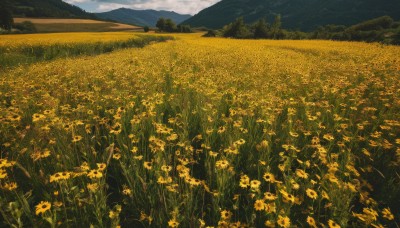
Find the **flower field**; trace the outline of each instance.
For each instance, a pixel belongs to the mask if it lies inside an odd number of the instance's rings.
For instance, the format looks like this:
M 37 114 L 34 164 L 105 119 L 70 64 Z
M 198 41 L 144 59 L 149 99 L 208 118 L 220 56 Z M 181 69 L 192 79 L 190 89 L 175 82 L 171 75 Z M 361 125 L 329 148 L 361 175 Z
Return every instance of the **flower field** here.
M 199 34 L 177 35 L 174 40 L 149 45 L 142 48 L 131 48 L 94 56 L 78 56 L 31 64 L 0 71 L 0 195 L 0 227 L 208 227 L 398 227 L 400 222 L 400 59 L 400 47 L 375 44 L 323 41 L 303 41 L 237 40 L 214 38 L 201 38 Z

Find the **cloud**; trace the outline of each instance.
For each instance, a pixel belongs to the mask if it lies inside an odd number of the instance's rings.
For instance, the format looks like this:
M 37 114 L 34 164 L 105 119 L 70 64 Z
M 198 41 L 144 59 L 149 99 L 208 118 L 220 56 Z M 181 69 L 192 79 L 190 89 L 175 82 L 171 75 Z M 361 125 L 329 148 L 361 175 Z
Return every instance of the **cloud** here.
M 174 11 L 178 13 L 186 14 L 190 14 L 194 15 L 203 9 L 208 7 L 216 3 L 221 0 L 63 0 L 71 4 L 75 4 L 82 7 L 86 10 L 94 12 L 102 12 L 111 10 L 123 7 L 127 8 L 138 9 L 148 9 L 161 10 Z M 86 8 L 83 6 L 89 6 L 89 4 L 91 9 Z

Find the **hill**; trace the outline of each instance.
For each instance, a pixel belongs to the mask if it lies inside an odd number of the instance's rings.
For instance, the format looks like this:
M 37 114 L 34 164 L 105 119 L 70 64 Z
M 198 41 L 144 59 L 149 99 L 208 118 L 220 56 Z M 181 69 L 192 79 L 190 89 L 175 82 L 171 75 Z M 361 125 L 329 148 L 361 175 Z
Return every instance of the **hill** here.
M 396 0 L 296 0 L 222 0 L 214 5 L 201 11 L 196 15 L 183 22 L 184 24 L 188 24 L 194 27 L 198 27 L 203 26 L 214 29 L 221 28 L 238 17 L 243 17 L 246 23 L 251 23 L 261 18 L 266 18 L 270 23 L 277 14 L 281 14 L 282 18 L 283 27 L 290 29 L 297 29 L 309 31 L 321 26 L 329 24 L 352 25 L 367 20 L 385 15 L 390 16 L 396 20 L 400 20 L 400 1 Z
M 95 15 L 87 12 L 77 7 L 62 1 L 63 0 L 8 0 L 8 4 L 14 16 L 19 17 L 44 17 L 49 18 L 47 17 L 54 18 L 74 18 L 95 19 L 96 17 Z
M 191 15 L 184 15 L 169 11 L 144 10 L 136 10 L 124 8 L 114 10 L 107 12 L 94 14 L 99 18 L 107 20 L 111 20 L 123 23 L 132 24 L 140 26 L 149 26 L 154 27 L 158 19 L 162 17 L 171 19 L 178 24 L 191 17 Z
M 25 21 L 31 21 L 35 27 L 37 32 L 42 33 L 65 32 L 99 32 L 122 31 L 142 31 L 142 28 L 140 27 L 124 24 L 109 22 L 95 20 L 85 19 L 65 19 L 49 18 L 45 19 L 31 18 L 14 18 L 14 22 L 17 24 L 21 24 Z

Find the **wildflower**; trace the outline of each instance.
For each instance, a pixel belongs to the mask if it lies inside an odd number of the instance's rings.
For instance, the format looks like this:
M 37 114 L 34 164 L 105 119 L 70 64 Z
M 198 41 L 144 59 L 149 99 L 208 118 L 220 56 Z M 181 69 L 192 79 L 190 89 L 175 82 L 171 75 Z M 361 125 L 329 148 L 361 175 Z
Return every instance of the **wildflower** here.
M 260 185 L 261 185 L 261 182 L 257 180 L 253 180 L 250 182 L 250 186 L 253 191 L 257 191 L 258 190 Z
M 254 204 L 254 208 L 257 212 L 258 211 L 264 210 L 265 206 L 265 204 L 263 200 L 256 200 Z
M 310 227 L 317 228 L 316 222 L 314 218 L 309 216 L 308 215 L 306 222 L 307 220 L 307 222 Z
M 37 216 L 38 215 L 41 213 L 43 214 L 44 213 L 50 209 L 51 208 L 51 204 L 49 202 L 45 201 L 41 201 L 37 206 L 36 204 L 36 208 L 35 212 Z
M 144 168 L 148 170 L 151 170 L 152 168 L 152 162 L 144 162 Z
M 106 166 L 106 164 L 104 163 L 96 163 L 97 166 L 99 171 L 101 171 L 105 170 Z
M 306 190 L 307 197 L 308 196 L 310 198 L 315 200 L 316 198 L 317 200 L 318 195 L 315 191 L 309 188 Z
M 328 224 L 329 228 L 340 228 L 341 226 L 332 220 L 330 220 L 332 219 L 328 220 Z
M 277 197 L 273 194 L 269 192 L 265 192 L 264 195 L 264 199 L 267 200 L 272 201 L 276 199 Z
M 232 215 L 232 214 L 231 212 L 227 210 L 222 210 L 220 214 L 221 214 L 221 219 L 224 220 L 230 220 L 230 219 Z
M 15 190 L 17 187 L 18 186 L 16 182 L 9 182 L 11 183 L 7 183 L 2 187 L 10 191 Z
M 87 183 L 87 188 L 92 192 L 96 192 L 99 186 L 97 183 L 89 183 L 88 185 Z
M 168 226 L 174 228 L 179 226 L 179 224 L 176 220 L 175 218 L 172 219 L 168 221 Z
M 121 154 L 119 153 L 114 153 L 112 157 L 116 160 L 119 160 L 121 158 Z
M 263 179 L 267 182 L 273 183 L 275 182 L 275 178 L 273 174 L 268 172 L 267 172 L 263 175 Z
M 250 186 L 250 178 L 246 175 L 242 175 L 240 180 L 239 185 L 241 188 L 248 188 L 246 187 Z
M 390 220 L 394 220 L 394 215 L 391 213 L 390 208 L 385 208 L 382 210 L 382 214 L 383 218 L 387 218 L 385 219 L 392 221 Z
M 97 170 L 91 170 L 87 175 L 89 178 L 94 179 L 98 179 L 102 177 L 103 177 L 103 175 L 101 171 Z
M 330 141 L 334 140 L 334 139 L 333 135 L 329 134 L 325 134 L 323 137 L 324 139 Z
M 296 175 L 301 178 L 306 179 L 308 179 L 308 175 L 305 171 L 298 169 L 296 171 Z
M 74 136 L 72 142 L 74 143 L 78 142 L 82 140 L 82 136 L 76 135 L 78 136 Z
M 225 169 L 229 166 L 229 162 L 226 160 L 220 160 L 216 161 L 216 168 L 219 169 Z
M 286 228 L 290 227 L 290 219 L 286 216 L 284 217 L 280 215 L 279 214 L 277 222 L 280 227 L 282 227 Z

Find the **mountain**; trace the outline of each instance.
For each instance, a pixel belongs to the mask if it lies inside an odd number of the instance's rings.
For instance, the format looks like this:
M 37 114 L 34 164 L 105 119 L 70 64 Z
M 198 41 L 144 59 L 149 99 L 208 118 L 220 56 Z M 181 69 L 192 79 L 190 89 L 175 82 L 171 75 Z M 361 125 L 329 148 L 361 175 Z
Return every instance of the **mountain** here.
M 12 12 L 15 17 L 30 17 L 63 18 L 75 18 L 96 19 L 95 15 L 87 12 L 77 7 L 62 1 L 63 0 L 0 0 L 3 1 L 8 1 L 8 5 Z
M 320 26 L 329 24 L 348 25 L 356 24 L 366 20 L 386 15 L 390 16 L 396 20 L 400 19 L 400 0 L 222 0 L 214 5 L 201 11 L 194 16 L 183 22 L 184 24 L 188 24 L 194 27 L 204 26 L 209 28 L 218 29 L 240 17 L 243 17 L 246 23 L 252 23 L 261 18 L 265 18 L 271 23 L 277 14 L 281 14 L 282 20 L 282 27 L 290 29 L 298 29 L 306 31 L 310 31 Z
M 165 18 L 171 18 L 174 22 L 178 24 L 191 17 L 191 15 L 183 15 L 173 12 L 167 11 L 145 10 L 136 10 L 124 8 L 119 9 L 113 10 L 108 12 L 100 13 L 96 13 L 95 15 L 100 18 L 108 20 L 111 20 L 123 23 L 132 24 L 142 26 L 149 26 L 154 27 L 158 19 L 162 17 Z

